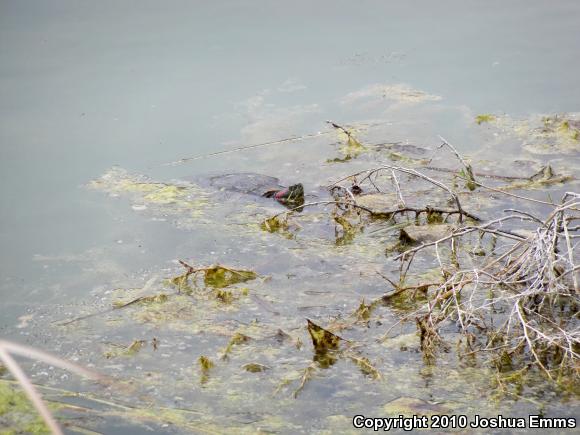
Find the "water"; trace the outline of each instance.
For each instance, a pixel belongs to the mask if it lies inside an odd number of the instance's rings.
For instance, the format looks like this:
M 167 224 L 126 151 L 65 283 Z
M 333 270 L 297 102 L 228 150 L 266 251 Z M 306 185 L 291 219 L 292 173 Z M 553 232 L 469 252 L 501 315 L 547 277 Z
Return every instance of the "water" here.
M 0 321 L 5 335 L 35 345 L 43 344 L 17 325 L 19 316 L 39 310 L 50 318 L 62 304 L 91 302 L 119 284 L 170 269 L 174 259 L 196 256 L 209 262 L 220 252 L 220 261 L 243 262 L 246 254 L 232 241 L 185 231 L 172 223 L 175 218 L 154 214 L 154 221 L 130 209 L 127 201 L 111 199 L 83 186 L 115 166 L 163 180 L 211 172 L 252 170 L 322 184 L 335 174 L 369 167 L 374 162 L 362 159 L 345 167 L 324 164 L 333 152 L 334 136 L 203 159 L 172 167 L 164 163 L 232 148 L 319 132 L 328 133 L 327 118 L 340 123 L 384 122 L 383 126 L 366 131 L 369 142 L 398 141 L 434 148 L 440 133 L 466 153 L 484 158 L 494 136 L 466 126 L 479 113 L 509 114 L 512 118 L 577 111 L 580 91 L 577 84 L 580 7 L 577 1 L 543 2 L 412 2 L 296 2 L 285 4 L 259 1 L 173 2 L 54 2 L 50 3 L 1 1 L 0 6 L 0 212 Z M 415 88 L 434 98 L 418 105 L 397 104 L 379 95 L 364 96 L 375 84 Z M 511 141 L 512 155 L 566 167 L 568 157 L 528 155 Z M 263 266 L 264 271 L 276 273 L 280 263 Z M 358 293 L 383 291 L 371 285 Z

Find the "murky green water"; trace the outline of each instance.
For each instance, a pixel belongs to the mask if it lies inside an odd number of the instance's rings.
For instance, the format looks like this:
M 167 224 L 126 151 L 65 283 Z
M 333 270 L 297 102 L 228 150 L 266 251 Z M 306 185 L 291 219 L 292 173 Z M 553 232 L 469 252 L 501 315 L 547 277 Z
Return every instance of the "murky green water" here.
M 304 183 L 307 202 L 328 199 L 323 187 L 341 177 L 382 164 L 459 168 L 453 155 L 438 148 L 441 134 L 471 160 L 476 171 L 529 176 L 549 161 L 558 173 L 579 176 L 580 143 L 559 125 L 545 133 L 543 117 L 561 113 L 577 123 L 580 92 L 577 83 L 580 7 L 574 2 L 461 3 L 335 2 L 281 4 L 219 1 L 212 4 L 130 2 L 105 4 L 0 2 L 0 193 L 0 280 L 2 336 L 48 350 L 129 382 L 133 386 L 109 390 L 77 383 L 71 376 L 39 364 L 25 366 L 37 384 L 86 392 L 84 398 L 68 398 L 65 391 L 44 391 L 49 398 L 89 408 L 77 425 L 108 433 L 138 433 L 147 426 L 157 431 L 324 433 L 351 431 L 353 415 L 385 416 L 392 401 L 408 396 L 429 402 L 452 414 L 580 416 L 578 396 L 533 378 L 517 391 L 499 394 L 494 373 L 483 362 L 460 359 L 454 350 L 440 356 L 434 366 L 424 364 L 414 322 L 396 329 L 393 340 L 377 341 L 409 308 L 390 304 L 376 309 L 368 322 L 353 323 L 338 334 L 362 346 L 359 352 L 379 370 L 383 380 L 376 380 L 348 357 L 316 372 L 295 397 L 303 375 L 315 357 L 306 328 L 306 317 L 323 326 L 348 319 L 363 299 L 369 302 L 393 289 L 379 274 L 395 277 L 400 266 L 384 250 L 397 241 L 398 231 L 363 216 L 351 234 L 331 219 L 332 206 L 313 207 L 290 219 L 289 230 L 271 234 L 259 227 L 263 219 L 286 210 L 274 201 L 182 182 L 187 176 L 202 181 L 207 174 L 250 171 L 277 176 L 283 184 Z M 225 304 L 203 285 L 181 294 L 167 280 L 184 272 L 178 258 L 198 267 L 219 264 L 256 271 L 260 278 L 230 287 L 232 300 Z M 470 211 L 489 219 L 515 202 L 490 195 L 471 200 Z M 446 202 L 427 186 L 401 178 L 409 202 L 428 197 L 432 206 Z M 579 188 L 577 181 L 534 188 L 526 195 L 545 200 Z M 325 120 L 349 126 L 367 149 L 357 155 Z M 168 300 L 111 309 L 115 304 L 157 294 L 168 294 Z M 290 138 L 300 139 L 214 156 L 196 157 Z M 252 339 L 234 346 L 223 361 L 224 351 L 237 332 Z M 215 363 L 205 374 L 197 359 L 204 354 Z M 268 366 L 264 372 L 252 373 L 244 368 L 248 363 Z M 146 341 L 138 352 L 125 352 L 136 339 Z M 476 116 L 491 113 L 496 117 L 478 125 Z M 63 321 L 101 312 L 63 327 Z M 531 205 L 526 210 L 543 215 L 547 209 Z M 433 259 L 425 257 L 420 267 L 433 267 Z M 67 410 L 76 419 L 83 412 Z

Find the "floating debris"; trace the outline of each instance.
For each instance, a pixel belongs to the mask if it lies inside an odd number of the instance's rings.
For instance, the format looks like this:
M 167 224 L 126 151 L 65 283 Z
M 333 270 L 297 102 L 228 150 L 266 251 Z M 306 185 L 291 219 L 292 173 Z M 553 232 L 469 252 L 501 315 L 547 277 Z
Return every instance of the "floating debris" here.
M 257 278 L 258 274 L 250 270 L 236 269 L 231 268 L 221 265 L 216 265 L 208 267 L 194 268 L 180 259 L 180 263 L 187 269 L 185 273 L 171 279 L 171 283 L 177 287 L 181 291 L 186 290 L 190 292 L 189 281 L 190 276 L 196 277 L 199 273 L 203 274 L 203 281 L 205 286 L 220 289 L 236 284 L 246 282 Z M 225 294 L 221 293 L 222 297 Z
M 312 322 L 311 320 L 307 319 L 308 331 L 312 339 L 314 347 L 317 352 L 325 352 L 331 350 L 337 350 L 341 341 L 343 341 L 342 338 L 319 326 Z
M 226 360 L 233 349 L 236 346 L 247 343 L 252 340 L 251 337 L 248 336 L 238 332 L 234 334 L 234 335 L 228 343 L 226 347 L 223 352 L 221 359 Z
M 271 367 L 261 364 L 257 363 L 249 363 L 242 366 L 242 368 L 248 372 L 252 373 L 256 373 L 263 372 L 267 370 L 271 369 Z
M 475 121 L 478 125 L 480 125 L 484 123 L 487 123 L 495 121 L 496 118 L 495 115 L 489 114 L 481 114 L 476 116 Z

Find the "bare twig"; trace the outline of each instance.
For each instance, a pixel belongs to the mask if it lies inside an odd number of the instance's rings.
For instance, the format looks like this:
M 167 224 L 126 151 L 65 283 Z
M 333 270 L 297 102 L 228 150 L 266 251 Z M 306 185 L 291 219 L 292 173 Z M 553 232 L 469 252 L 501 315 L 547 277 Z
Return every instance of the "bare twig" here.
M 482 349 L 496 354 L 521 352 L 526 347 L 533 364 L 539 367 L 549 379 L 554 380 L 552 372 L 555 365 L 559 371 L 568 370 L 576 374 L 578 359 L 577 344 L 580 340 L 580 333 L 575 314 L 580 303 L 577 290 L 578 280 L 573 278 L 580 266 L 575 264 L 573 253 L 575 248 L 570 237 L 568 223 L 578 217 L 571 214 L 579 204 L 575 194 L 570 194 L 544 219 L 515 209 L 507 210 L 515 213 L 475 227 L 464 227 L 441 239 L 409 250 L 394 259 L 412 257 L 427 246 L 435 246 L 435 251 L 444 279 L 431 293 L 429 301 L 419 312 L 417 324 L 425 340 L 423 349 L 427 356 L 432 355 L 433 343 L 429 337 L 437 338 L 437 327 L 445 321 L 453 321 L 467 337 L 469 349 L 478 331 L 495 337 L 485 343 Z M 477 229 L 510 238 L 504 233 L 499 233 L 494 227 L 509 219 L 523 219 L 534 223 L 537 227 L 534 233 L 527 237 L 519 236 L 513 237 L 515 242 L 500 256 L 473 270 L 456 270 L 452 275 L 445 267 L 438 248 L 439 244 L 447 240 L 453 241 Z M 494 320 L 502 312 L 508 312 L 499 326 L 493 326 Z M 457 258 L 456 245 L 452 244 L 451 256 Z M 557 245 L 563 242 L 567 245 L 565 249 Z
M 438 137 L 443 141 L 441 147 L 445 145 L 450 148 L 455 155 L 464 167 L 465 171 L 465 177 L 467 180 L 467 185 L 470 190 L 474 190 L 475 179 L 471 165 L 466 162 L 453 145 L 452 145 L 445 139 L 441 136 Z
M 389 172 L 396 171 L 420 178 L 444 190 L 449 193 L 456 205 L 459 213 L 459 221 L 463 222 L 463 216 L 469 215 L 463 209 L 456 193 L 450 188 L 443 183 L 425 175 L 415 169 L 384 164 L 383 166 L 369 170 L 359 172 L 359 173 L 344 177 L 336 181 L 329 185 L 330 188 L 351 177 L 366 174 L 361 180 L 361 183 L 375 174 L 381 171 L 387 171 Z
M 399 204 L 401 208 L 404 208 L 406 205 L 405 201 L 401 192 L 400 186 L 398 180 L 394 171 L 391 171 L 393 183 L 395 187 L 397 194 L 399 198 Z
M 240 146 L 229 150 L 224 150 L 206 154 L 183 158 L 175 161 L 165 163 L 161 166 L 173 166 L 196 160 L 227 154 L 263 147 L 281 144 L 291 142 L 297 142 L 313 138 L 330 134 L 330 132 L 315 132 L 317 133 L 307 134 L 302 136 L 292 137 L 256 144 Z

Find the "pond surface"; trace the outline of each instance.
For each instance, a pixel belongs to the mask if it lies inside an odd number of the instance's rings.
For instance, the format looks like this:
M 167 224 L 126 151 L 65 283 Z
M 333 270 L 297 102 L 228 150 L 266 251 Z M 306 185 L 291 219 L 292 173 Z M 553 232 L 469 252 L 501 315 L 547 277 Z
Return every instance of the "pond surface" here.
M 295 2 L 285 5 L 259 1 L 78 3 L 61 1 L 52 3 L 0 2 L 0 256 L 1 336 L 53 352 L 127 381 L 133 390 L 113 391 L 80 384 L 63 373 L 39 364 L 25 366 L 35 382 L 57 388 L 49 398 L 103 412 L 77 424 L 107 433 L 139 433 L 145 426 L 157 431 L 324 433 L 351 431 L 353 415 L 385 416 L 399 398 L 414 397 L 453 414 L 580 416 L 578 395 L 547 386 L 540 378 L 515 394 L 498 394 L 493 371 L 483 363 L 464 361 L 452 351 L 439 357 L 435 365 L 424 364 L 413 322 L 400 327 L 387 342 L 378 340 L 410 307 L 385 305 L 374 311 L 369 322 L 353 324 L 336 333 L 364 347 L 359 351 L 382 375 L 378 380 L 352 358 L 342 358 L 325 368 L 318 367 L 303 388 L 298 387 L 314 357 L 305 318 L 324 326 L 348 319 L 364 299 L 368 303 L 393 289 L 382 276 L 395 277 L 400 265 L 384 250 L 398 241 L 398 230 L 363 217 L 353 232 L 331 219 L 333 206 L 312 207 L 291 218 L 285 231 L 267 232 L 260 225 L 264 219 L 287 210 L 280 204 L 261 197 L 214 190 L 203 181 L 210 174 L 253 172 L 277 176 L 282 184 L 304 183 L 307 202 L 329 200 L 324 186 L 345 176 L 384 164 L 461 169 L 453 154 L 439 147 L 442 135 L 481 172 L 528 177 L 549 162 L 557 173 L 579 177 L 580 143 L 572 136 L 579 119 L 579 2 L 495 1 L 467 5 L 460 2 Z M 200 268 L 216 264 L 257 272 L 259 278 L 228 287 L 232 301 L 216 300 L 203 282 L 181 293 L 169 280 L 185 272 L 178 259 Z M 473 201 L 471 210 L 487 220 L 513 205 L 511 199 L 487 197 Z M 431 206 L 447 201 L 427 186 L 402 178 L 404 194 L 412 201 L 427 197 Z M 541 200 L 579 189 L 577 181 L 536 188 L 526 194 Z M 362 151 L 348 147 L 348 138 L 325 121 L 346 126 L 366 148 Z M 166 294 L 167 301 L 111 308 L 139 297 Z M 207 373 L 200 371 L 198 357 L 207 356 L 215 365 Z M 67 390 L 90 391 L 84 398 L 68 398 Z M 127 345 L 145 340 L 139 351 L 127 354 Z M 434 261 L 426 256 L 418 266 L 431 271 Z M 252 340 L 236 342 L 226 351 L 237 333 Z M 547 214 L 543 207 L 530 205 L 529 212 Z M 561 129 L 567 119 L 572 133 Z

